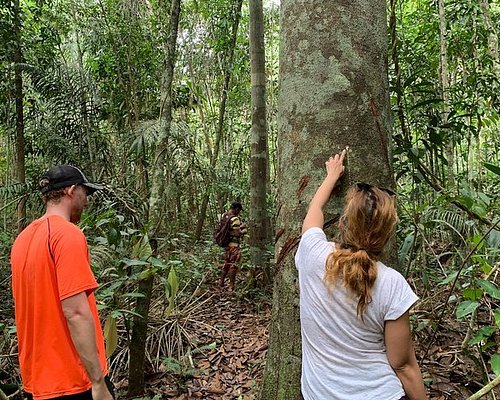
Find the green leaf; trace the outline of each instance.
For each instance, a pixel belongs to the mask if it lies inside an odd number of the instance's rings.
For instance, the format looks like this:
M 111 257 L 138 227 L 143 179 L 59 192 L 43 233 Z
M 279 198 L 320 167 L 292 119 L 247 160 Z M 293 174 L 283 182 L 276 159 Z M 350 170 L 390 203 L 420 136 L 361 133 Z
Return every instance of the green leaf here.
M 125 262 L 127 266 L 138 266 L 149 265 L 150 263 L 146 261 L 142 260 L 134 259 L 125 259 L 124 262 Z
M 462 301 L 458 306 L 456 311 L 456 315 L 457 319 L 462 319 L 468 315 L 472 314 L 479 306 L 479 303 L 474 301 Z
M 454 280 L 457 276 L 458 275 L 458 271 L 454 271 L 445 278 L 438 283 L 440 285 L 445 285 L 449 283 Z
M 420 107 L 426 106 L 428 105 L 442 103 L 443 101 L 443 99 L 439 98 L 432 98 L 434 99 L 430 99 L 419 102 L 415 104 L 410 108 L 411 110 L 416 109 Z
M 413 245 L 414 241 L 415 238 L 413 234 L 407 235 L 402 246 L 399 252 L 398 263 L 400 267 L 402 267 L 409 252 Z
M 123 297 L 136 298 L 143 298 L 146 296 L 143 293 L 133 292 L 129 293 L 126 293 L 122 295 Z
M 106 357 L 110 357 L 113 354 L 117 347 L 118 339 L 117 328 L 116 323 L 116 319 L 109 314 L 105 322 L 104 329 L 104 334 L 106 345 Z
M 470 340 L 469 343 L 471 345 L 479 344 L 480 343 L 486 339 L 488 339 L 492 334 L 496 332 L 496 327 L 490 326 L 485 326 L 480 329 L 475 336 L 475 337 Z
M 209 344 L 198 347 L 192 350 L 191 353 L 192 355 L 208 350 L 214 350 L 217 346 L 217 342 L 215 341 Z
M 464 298 L 468 300 L 475 301 L 481 298 L 483 294 L 483 291 L 480 289 L 472 288 L 468 288 L 464 290 L 463 293 Z
M 498 175 L 500 175 L 500 167 L 489 163 L 483 163 L 484 167 L 486 168 L 492 172 Z
M 478 280 L 478 283 L 484 290 L 487 293 L 492 297 L 498 300 L 500 300 L 500 291 L 492 282 L 485 280 Z
M 494 313 L 495 323 L 498 328 L 500 328 L 500 308 L 496 308 L 498 309 L 495 309 Z
M 133 245 L 132 253 L 131 253 L 133 258 L 146 258 L 151 256 L 152 254 L 152 250 L 150 246 L 148 237 L 146 234 L 141 237 L 140 238 L 134 246 Z
M 493 371 L 497 376 L 500 375 L 500 354 L 495 354 L 491 357 L 490 362 L 491 366 Z
M 464 194 L 460 195 L 462 196 L 457 196 L 456 200 L 457 200 L 463 205 L 469 209 L 471 209 L 472 208 L 474 204 L 474 200 L 471 196 Z
M 180 373 L 181 371 L 181 363 L 176 359 L 172 357 L 168 357 L 163 360 L 162 363 L 165 366 L 169 372 Z
M 429 140 L 433 143 L 438 145 L 442 145 L 443 143 L 443 139 L 440 134 L 436 129 L 431 129 L 429 132 Z
M 169 316 L 172 311 L 175 304 L 175 300 L 178 290 L 179 284 L 175 268 L 172 266 L 170 269 L 168 277 L 169 290 L 167 292 L 168 301 L 169 301 L 168 307 L 166 311 L 165 312 L 165 316 Z

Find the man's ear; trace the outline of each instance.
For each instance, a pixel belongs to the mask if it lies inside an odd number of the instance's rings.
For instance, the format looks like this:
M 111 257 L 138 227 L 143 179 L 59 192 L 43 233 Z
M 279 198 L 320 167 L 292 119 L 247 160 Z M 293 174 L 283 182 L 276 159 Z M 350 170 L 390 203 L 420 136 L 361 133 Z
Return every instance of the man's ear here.
M 65 194 L 70 196 L 71 197 L 73 196 L 77 187 L 76 185 L 71 185 L 73 186 L 70 186 L 66 188 L 65 189 Z

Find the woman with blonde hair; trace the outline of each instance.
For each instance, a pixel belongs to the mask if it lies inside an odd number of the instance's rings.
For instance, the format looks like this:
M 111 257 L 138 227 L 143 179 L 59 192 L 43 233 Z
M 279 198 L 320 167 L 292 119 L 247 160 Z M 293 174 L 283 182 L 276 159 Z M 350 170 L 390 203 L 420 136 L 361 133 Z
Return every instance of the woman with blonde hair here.
M 423 382 L 413 347 L 409 321 L 409 310 L 418 299 L 402 275 L 379 261 L 385 247 L 392 235 L 397 221 L 395 192 L 364 183 L 353 184 L 347 191 L 344 209 L 339 222 L 338 243 L 328 242 L 323 230 L 324 218 L 323 209 L 344 170 L 345 150 L 326 161 L 326 177 L 314 195 L 303 223 L 301 240 L 295 259 L 299 274 L 301 331 L 302 335 L 302 394 L 305 400 L 398 400 L 402 399 L 417 400 L 427 399 Z

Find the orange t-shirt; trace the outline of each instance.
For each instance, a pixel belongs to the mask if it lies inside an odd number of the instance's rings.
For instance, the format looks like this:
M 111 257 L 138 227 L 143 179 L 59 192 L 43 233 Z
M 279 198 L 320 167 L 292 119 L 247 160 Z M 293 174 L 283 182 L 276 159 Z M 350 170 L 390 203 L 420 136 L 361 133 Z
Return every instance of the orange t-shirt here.
M 43 217 L 31 223 L 15 240 L 11 251 L 12 285 L 15 307 L 15 316 L 18 340 L 19 359 L 24 390 L 40 400 L 83 392 L 91 388 L 91 383 L 71 338 L 65 317 L 62 310 L 61 301 L 78 293 L 85 292 L 94 318 L 95 332 L 100 361 L 103 373 L 107 374 L 107 367 L 103 336 L 93 292 L 98 286 L 90 267 L 89 252 L 84 234 L 77 226 L 57 215 Z

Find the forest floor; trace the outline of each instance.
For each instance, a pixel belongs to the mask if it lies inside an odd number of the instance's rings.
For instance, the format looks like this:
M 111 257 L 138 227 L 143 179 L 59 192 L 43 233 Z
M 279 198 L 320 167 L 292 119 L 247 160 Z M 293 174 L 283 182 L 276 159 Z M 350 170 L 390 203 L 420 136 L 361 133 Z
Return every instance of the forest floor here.
M 174 379 L 168 372 L 154 374 L 148 381 L 149 395 L 176 400 L 194 399 L 249 400 L 258 399 L 258 389 L 263 377 L 271 316 L 271 307 L 269 297 L 254 301 L 249 300 L 236 293 L 221 291 L 214 285 L 203 293 L 203 309 L 196 314 L 202 318 L 199 330 L 192 333 L 198 343 L 216 343 L 217 345 L 196 354 L 192 358 L 193 373 L 185 374 Z M 414 309 L 412 317 L 424 327 L 417 331 L 415 343 L 417 358 L 425 360 L 419 362 L 428 391 L 431 400 L 458 400 L 465 399 L 484 386 L 480 368 L 472 361 L 481 362 L 472 354 L 468 354 L 460 347 L 464 336 L 463 327 L 457 327 L 452 311 L 441 322 L 439 332 L 431 342 L 431 331 L 425 327 L 427 321 L 435 321 L 437 298 L 446 295 L 444 290 L 433 297 L 420 302 Z M 495 398 L 500 398 L 497 390 Z
M 163 360 L 158 368 L 151 368 L 147 376 L 147 394 L 150 399 L 163 399 L 182 400 L 195 399 L 218 400 L 257 400 L 265 365 L 271 317 L 271 293 L 264 293 L 250 298 L 237 291 L 233 293 L 217 290 L 215 273 L 209 279 L 213 283 L 200 286 L 189 298 L 194 298 L 191 315 L 186 324 L 180 327 L 179 332 L 189 338 L 191 349 L 188 356 L 180 363 L 170 365 Z M 468 327 L 458 323 L 451 308 L 444 313 L 436 336 L 431 341 L 432 333 L 431 326 L 435 327 L 446 299 L 445 287 L 430 294 L 418 289 L 422 299 L 413 309 L 411 316 L 414 328 L 416 353 L 431 400 L 459 400 L 466 399 L 484 386 L 485 379 L 482 372 L 487 364 L 488 353 L 481 354 L 476 350 L 464 350 L 461 345 Z M 116 358 L 121 366 L 116 369 L 117 374 L 113 378 L 117 389 L 118 399 L 124 399 L 127 388 L 126 355 L 123 362 Z M 10 378 L 0 370 L 0 383 L 11 381 L 13 370 L 17 370 L 14 355 L 3 358 L 3 366 L 9 366 Z M 494 397 L 482 397 L 482 399 L 500 399 L 500 393 L 497 386 Z M 161 338 L 153 333 L 150 342 L 161 342 Z M 11 309 L 7 297 L 0 308 Z M 478 315 L 477 321 L 487 320 L 488 316 Z M 172 326 L 171 322 L 161 321 L 161 326 Z M 1 354 L 8 354 L 11 350 L 3 347 Z M 13 319 L 8 317 L 8 325 L 13 324 Z M 0 297 L 7 296 L 4 292 Z

